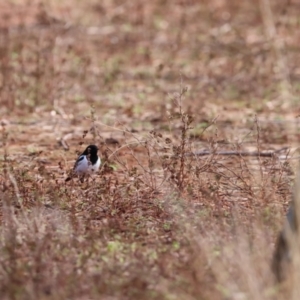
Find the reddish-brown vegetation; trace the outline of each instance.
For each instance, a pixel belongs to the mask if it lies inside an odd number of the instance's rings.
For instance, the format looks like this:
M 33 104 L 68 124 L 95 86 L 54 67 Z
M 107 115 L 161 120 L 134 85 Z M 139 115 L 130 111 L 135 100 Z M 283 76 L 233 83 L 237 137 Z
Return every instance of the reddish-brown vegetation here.
M 254 299 L 286 299 L 283 291 L 274 282 L 270 266 L 275 240 L 290 198 L 296 152 L 299 140 L 298 103 L 300 53 L 299 4 L 295 1 L 222 1 L 166 0 L 142 1 L 83 1 L 69 0 L 36 2 L 19 0 L 0 3 L 0 116 L 2 137 L 0 143 L 1 171 L 0 288 L 1 299 Z M 90 143 L 98 144 L 104 162 L 98 175 L 81 184 L 75 179 L 66 185 L 64 181 L 78 153 Z M 271 157 L 219 156 L 220 151 L 257 151 L 276 150 L 289 147 Z M 191 154 L 202 149 L 210 150 L 211 154 L 203 156 Z

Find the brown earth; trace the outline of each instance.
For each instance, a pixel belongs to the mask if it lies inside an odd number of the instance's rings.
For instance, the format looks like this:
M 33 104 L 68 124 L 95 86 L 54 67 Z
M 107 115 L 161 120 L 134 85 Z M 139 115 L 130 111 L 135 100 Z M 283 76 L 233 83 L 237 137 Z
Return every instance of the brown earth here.
M 275 240 L 288 204 L 296 166 L 299 137 L 299 90 L 300 58 L 299 1 L 170 1 L 166 0 L 144 1 L 19 1 L 5 1 L 0 4 L 0 119 L 2 126 L 2 138 L 0 142 L 2 218 L 0 250 L 0 299 L 284 299 L 285 294 L 273 281 L 270 265 Z M 76 179 L 65 185 L 65 180 L 78 154 L 91 142 L 99 146 L 103 163 L 100 172 L 82 184 Z M 246 152 L 280 151 L 268 157 L 217 154 L 225 151 Z M 212 154 L 203 156 L 190 154 L 207 149 Z

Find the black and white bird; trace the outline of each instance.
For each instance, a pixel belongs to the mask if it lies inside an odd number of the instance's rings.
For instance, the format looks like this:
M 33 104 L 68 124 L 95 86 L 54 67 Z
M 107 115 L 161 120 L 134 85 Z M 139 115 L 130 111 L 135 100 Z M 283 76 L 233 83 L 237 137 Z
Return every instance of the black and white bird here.
M 72 175 L 79 176 L 82 182 L 83 180 L 85 175 L 89 175 L 98 171 L 101 164 L 101 158 L 97 156 L 98 150 L 97 146 L 93 145 L 89 145 L 85 150 L 78 158 L 75 163 L 71 177 L 70 175 L 65 181 L 67 181 L 71 180 L 73 176 Z

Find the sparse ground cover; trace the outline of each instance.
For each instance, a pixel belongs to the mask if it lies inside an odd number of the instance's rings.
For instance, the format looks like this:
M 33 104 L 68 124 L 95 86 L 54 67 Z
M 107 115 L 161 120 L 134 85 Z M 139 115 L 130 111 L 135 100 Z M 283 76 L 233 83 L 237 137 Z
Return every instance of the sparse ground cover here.
M 297 1 L 163 1 L 75 1 L 68 0 L 39 2 L 15 0 L 0 3 L 0 54 L 1 190 L 0 289 L 1 299 L 288 299 L 282 289 L 274 283 L 270 267 L 275 240 L 290 198 L 299 141 L 299 16 L 300 7 Z M 82 184 L 76 180 L 66 184 L 64 180 L 72 166 L 78 152 L 91 143 L 99 144 L 103 164 L 99 174 Z M 267 157 L 216 154 L 221 151 L 280 151 L 273 156 Z M 213 154 L 203 156 L 190 154 L 207 149 Z

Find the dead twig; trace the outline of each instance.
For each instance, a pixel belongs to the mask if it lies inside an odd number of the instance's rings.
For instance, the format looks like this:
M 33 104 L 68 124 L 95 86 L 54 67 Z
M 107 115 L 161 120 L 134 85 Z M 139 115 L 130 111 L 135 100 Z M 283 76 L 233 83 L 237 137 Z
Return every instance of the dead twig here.
M 249 156 L 268 157 L 272 157 L 275 155 L 276 155 L 281 152 L 285 151 L 289 149 L 288 147 L 284 147 L 277 150 L 271 151 L 266 151 L 262 152 L 258 151 L 221 151 L 217 152 L 206 150 L 202 151 L 198 151 L 191 153 L 187 153 L 184 155 L 189 156 L 194 156 L 192 155 L 199 156 L 214 155 L 233 156 Z

